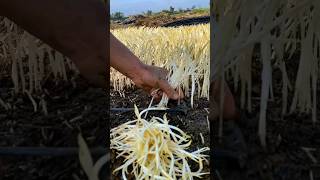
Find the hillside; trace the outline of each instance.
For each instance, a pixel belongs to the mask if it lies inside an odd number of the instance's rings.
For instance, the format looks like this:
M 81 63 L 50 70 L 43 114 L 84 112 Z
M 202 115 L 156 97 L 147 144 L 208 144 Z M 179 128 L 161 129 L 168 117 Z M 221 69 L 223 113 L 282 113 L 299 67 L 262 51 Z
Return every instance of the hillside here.
M 208 23 L 210 18 L 209 14 L 210 16 L 209 8 L 197 8 L 199 9 L 185 10 L 174 11 L 164 10 L 162 11 L 157 13 L 147 12 L 149 13 L 140 14 L 127 17 L 124 17 L 120 19 L 115 19 L 111 18 L 110 25 L 111 23 L 111 29 L 122 28 L 136 26 L 157 27 L 161 26 L 165 26 L 173 22 L 177 22 L 185 20 L 194 22 L 194 24 L 204 23 Z M 191 23 L 190 22 L 187 24 L 189 25 Z

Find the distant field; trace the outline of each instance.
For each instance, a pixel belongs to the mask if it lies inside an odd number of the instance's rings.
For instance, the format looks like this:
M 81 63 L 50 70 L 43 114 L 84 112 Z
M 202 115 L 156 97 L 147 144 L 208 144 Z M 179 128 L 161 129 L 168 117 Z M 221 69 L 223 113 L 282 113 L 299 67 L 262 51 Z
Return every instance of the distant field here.
M 133 23 L 128 25 L 124 25 L 120 23 L 116 23 L 116 20 L 111 20 L 111 29 L 122 28 L 124 27 L 137 26 L 157 27 L 169 22 L 190 18 L 205 16 L 209 16 L 210 14 L 209 8 L 199 8 L 187 11 L 186 10 L 182 11 L 176 11 L 172 12 L 165 10 L 161 12 L 148 14 L 147 13 L 128 17 L 126 17 L 122 20 L 129 18 L 134 18 L 136 21 Z

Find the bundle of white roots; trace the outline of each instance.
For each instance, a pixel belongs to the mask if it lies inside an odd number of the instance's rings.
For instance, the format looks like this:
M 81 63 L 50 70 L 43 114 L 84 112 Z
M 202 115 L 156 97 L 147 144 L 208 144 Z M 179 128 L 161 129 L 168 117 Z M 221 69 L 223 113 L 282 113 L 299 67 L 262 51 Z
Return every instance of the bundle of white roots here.
M 125 123 L 117 127 L 112 129 L 110 133 L 111 143 L 110 147 L 118 152 L 117 158 L 122 157 L 125 159 L 123 165 L 115 169 L 114 173 L 121 170 L 123 179 L 127 179 L 126 175 L 130 173 L 134 175 L 135 179 L 139 180 L 146 179 L 168 179 L 175 180 L 177 179 L 190 180 L 196 177 L 200 178 L 204 175 L 209 173 L 203 172 L 203 161 L 207 161 L 207 155 L 203 155 L 202 153 L 210 150 L 207 147 L 191 152 L 186 151 L 186 148 L 190 146 L 191 142 L 190 137 L 180 129 L 169 124 L 165 114 L 162 118 L 156 117 L 152 117 L 150 121 L 142 118 L 143 114 L 152 109 L 161 110 L 161 108 L 150 108 L 139 112 L 137 107 L 135 105 L 135 112 L 137 119 Z M 193 172 L 187 160 L 191 160 L 199 165 L 199 169 L 197 171 Z M 130 168 L 132 172 L 128 172 Z
M 181 87 L 181 89 L 186 97 L 190 97 L 193 106 L 193 99 L 196 94 L 198 98 L 209 98 L 209 90 L 210 64 L 209 59 L 210 45 L 209 47 L 210 37 L 209 24 L 204 25 L 186 26 L 175 28 L 167 28 L 159 27 L 155 28 L 137 27 L 126 28 L 113 30 L 112 33 L 134 53 L 138 57 L 146 64 L 162 67 L 170 71 L 168 79 L 172 87 L 177 88 Z M 110 70 L 110 82 L 112 87 L 122 95 L 124 88 L 133 86 L 131 80 L 121 74 L 112 68 Z M 159 105 L 161 107 L 166 106 L 168 100 L 165 95 Z
M 193 108 L 193 101 L 195 93 L 196 87 L 196 83 L 199 83 L 199 81 L 196 81 L 195 77 L 196 69 L 196 65 L 194 61 L 193 61 L 189 58 L 185 57 L 185 59 L 179 62 L 181 63 L 177 65 L 177 63 L 173 62 L 170 67 L 172 67 L 169 69 L 171 69 L 167 79 L 168 79 L 169 84 L 180 93 L 183 93 L 179 91 L 180 89 L 181 88 L 188 92 L 191 85 L 191 105 Z M 166 107 L 169 99 L 167 95 L 163 94 L 162 98 L 158 105 L 158 107 Z M 198 88 L 198 94 L 202 94 L 200 93 L 201 88 Z M 209 84 L 205 84 L 206 87 Z
M 57 51 L 56 51 L 50 47 L 20 28 L 8 19 L 4 18 L 0 20 L 0 60 L 1 66 L 0 73 L 5 74 L 9 73 L 8 69 L 11 67 L 11 75 L 15 93 L 21 92 L 25 93 L 26 92 L 31 93 L 39 91 L 42 91 L 41 82 L 47 78 L 49 74 L 53 74 L 56 79 L 68 80 L 67 73 L 67 69 L 77 72 L 78 71 L 74 64 L 67 58 Z
M 217 16 L 212 19 L 212 27 L 213 38 L 211 39 L 213 52 L 212 56 L 211 75 L 212 79 L 218 79 L 222 80 L 232 78 L 236 89 L 240 87 L 241 93 L 241 107 L 246 108 L 250 112 L 252 109 L 251 97 L 252 89 L 252 67 L 254 58 L 259 54 L 258 59 L 262 63 L 261 84 L 261 94 L 259 130 L 258 131 L 262 145 L 266 146 L 266 124 L 268 100 L 274 99 L 273 88 L 273 70 L 276 69 L 280 70 L 282 74 L 282 115 L 299 111 L 304 113 L 308 113 L 312 112 L 312 117 L 314 124 L 317 120 L 317 90 L 319 73 L 320 29 L 320 1 L 316 0 L 270 0 L 266 1 L 260 0 L 218 0 L 213 3 L 212 9 Z M 292 83 L 288 77 L 286 65 L 290 60 L 294 60 L 292 57 L 295 53 L 300 54 L 299 67 L 296 76 L 295 87 L 291 85 Z M 293 98 L 290 108 L 288 97 L 290 91 L 294 91 Z

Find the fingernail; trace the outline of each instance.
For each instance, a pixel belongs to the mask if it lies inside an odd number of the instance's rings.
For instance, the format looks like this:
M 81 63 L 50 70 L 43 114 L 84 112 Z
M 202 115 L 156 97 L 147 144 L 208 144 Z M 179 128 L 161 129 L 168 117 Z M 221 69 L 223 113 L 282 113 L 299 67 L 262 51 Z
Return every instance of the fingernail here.
M 156 94 L 156 92 L 154 91 L 153 92 L 152 91 L 150 95 L 152 96 L 155 96 Z

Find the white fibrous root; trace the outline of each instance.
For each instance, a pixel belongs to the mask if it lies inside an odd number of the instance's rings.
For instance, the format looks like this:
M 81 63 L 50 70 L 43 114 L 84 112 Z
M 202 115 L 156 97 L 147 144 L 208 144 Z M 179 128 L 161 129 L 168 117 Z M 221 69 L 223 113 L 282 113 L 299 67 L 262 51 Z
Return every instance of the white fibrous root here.
M 189 90 L 190 85 L 191 87 L 191 105 L 193 108 L 193 97 L 195 93 L 195 87 L 196 81 L 194 77 L 196 76 L 196 66 L 195 62 L 188 56 L 183 54 L 179 57 L 174 58 L 176 59 L 179 58 L 180 59 L 180 63 L 179 65 L 174 61 L 171 62 L 170 70 L 171 69 L 168 79 L 168 81 L 171 86 L 172 87 L 176 89 L 181 93 L 183 93 L 179 91 L 181 87 L 182 88 L 186 90 Z M 160 107 L 166 107 L 169 100 L 168 96 L 165 94 L 163 94 L 162 98 L 158 105 Z M 190 79 L 191 81 L 191 86 L 190 83 Z
M 282 97 L 282 116 L 295 112 L 306 113 L 312 113 L 312 122 L 316 123 L 318 119 L 317 116 L 317 96 L 319 76 L 320 28 L 320 24 L 318 20 L 320 17 L 320 1 L 316 0 L 275 0 L 263 1 L 231 0 L 217 0 L 213 2 L 212 10 L 219 17 L 219 21 L 213 21 L 211 42 L 212 56 L 210 76 L 221 81 L 228 80 L 233 83 L 236 92 L 240 92 L 240 101 L 241 109 L 247 109 L 248 112 L 252 112 L 252 106 L 253 76 L 259 75 L 261 79 L 260 90 L 260 110 L 258 132 L 262 146 L 266 148 L 268 109 L 269 101 L 274 99 L 274 90 L 278 90 L 274 86 L 274 75 L 278 79 L 278 75 L 274 73 L 276 69 L 281 71 L 282 87 L 281 93 Z M 291 65 L 292 63 L 300 65 L 296 71 Z M 259 61 L 261 64 L 261 73 L 258 65 Z
M 115 169 L 114 173 L 121 170 L 123 179 L 127 179 L 126 175 L 130 173 L 134 175 L 135 179 L 139 180 L 146 179 L 168 179 L 173 180 L 177 179 L 190 180 L 196 177 L 200 178 L 210 172 L 203 172 L 203 162 L 207 160 L 208 155 L 201 154 L 209 150 L 208 146 L 192 152 L 185 151 L 191 144 L 190 137 L 180 129 L 169 124 L 165 114 L 162 118 L 156 117 L 152 117 L 150 121 L 142 118 L 143 113 L 157 108 L 149 108 L 139 112 L 138 108 L 135 105 L 135 112 L 137 119 L 125 123 L 111 130 L 110 139 L 111 137 L 111 145 L 110 147 L 118 152 L 117 158 L 122 157 L 125 159 L 123 165 Z M 199 167 L 197 171 L 192 171 L 188 161 L 190 160 L 194 161 Z
M 62 54 L 22 29 L 8 19 L 0 17 L 0 74 L 6 74 L 10 73 L 9 69 L 11 68 L 11 76 L 13 83 L 13 88 L 15 93 L 23 92 L 27 91 L 31 94 L 42 91 L 41 83 L 49 77 L 53 73 L 55 80 L 68 80 L 67 75 L 67 69 L 78 74 L 78 70 L 72 61 L 62 55 Z

